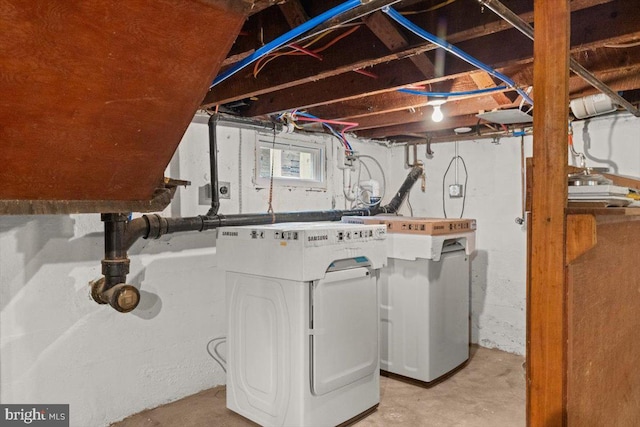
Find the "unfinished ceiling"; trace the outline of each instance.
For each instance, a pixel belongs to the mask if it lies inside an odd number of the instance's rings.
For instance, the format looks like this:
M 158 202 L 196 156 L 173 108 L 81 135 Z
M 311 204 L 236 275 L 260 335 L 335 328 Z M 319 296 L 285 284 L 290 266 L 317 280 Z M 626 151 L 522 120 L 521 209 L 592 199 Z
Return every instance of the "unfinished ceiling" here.
M 298 109 L 324 119 L 359 123 L 353 130 L 360 137 L 401 141 L 445 138 L 453 134 L 453 128 L 466 127 L 476 129 L 481 122 L 476 116 L 479 112 L 499 109 L 528 108 L 519 94 L 511 88 L 485 93 L 477 90 L 504 86 L 503 82 L 408 31 L 379 9 L 388 4 L 417 26 L 444 39 L 491 68 L 509 77 L 522 92 L 530 90 L 533 98 L 533 42 L 476 0 L 406 0 L 397 2 L 372 0 L 288 43 L 281 48 L 251 64 L 212 88 L 202 103 L 203 108 L 214 109 L 246 117 L 274 118 L 277 114 Z M 572 0 L 571 54 L 574 59 L 626 99 L 634 103 L 640 100 L 640 11 L 635 0 Z M 247 19 L 222 67 L 231 67 L 270 41 L 331 8 L 339 5 L 341 1 L 315 0 L 289 0 L 267 7 L 271 2 L 261 2 L 262 9 Z M 426 104 L 437 98 L 399 92 L 407 87 L 427 92 L 468 93 L 462 96 L 449 96 L 441 108 L 445 119 L 438 123 L 431 120 L 434 107 Z M 502 4 L 533 25 L 533 0 L 503 0 Z M 572 73 L 570 83 L 571 99 L 599 92 L 580 77 Z M 360 18 L 363 9 L 374 11 Z M 319 29 L 331 27 L 322 34 Z
M 326 120 L 348 122 L 359 137 L 415 142 L 449 140 L 455 128 L 487 129 L 477 115 L 481 111 L 530 109 L 524 97 L 533 96 L 532 41 L 482 4 L 498 0 L 135 0 L 126 2 L 90 0 L 83 2 L 30 2 L 7 0 L 0 2 L 0 83 L 0 138 L 4 147 L 0 154 L 0 214 L 156 211 L 168 205 L 179 181 L 163 180 L 163 173 L 195 111 L 200 107 L 246 117 L 274 120 L 307 114 Z M 640 100 L 640 10 L 632 0 L 572 0 L 572 58 L 633 103 Z M 528 23 L 533 19 L 533 0 L 503 0 L 504 5 Z M 433 33 L 465 52 L 466 62 L 423 39 L 423 32 Z M 301 26 L 309 28 L 265 56 L 258 55 L 276 39 Z M 598 91 L 573 74 L 570 83 L 572 99 Z M 435 102 L 444 100 L 442 122 L 431 120 Z M 349 4 L 342 12 L 321 22 L 318 17 Z M 229 72 L 252 58 L 256 60 L 233 75 Z M 405 90 L 430 93 L 426 97 Z M 309 130 L 322 130 L 316 122 Z

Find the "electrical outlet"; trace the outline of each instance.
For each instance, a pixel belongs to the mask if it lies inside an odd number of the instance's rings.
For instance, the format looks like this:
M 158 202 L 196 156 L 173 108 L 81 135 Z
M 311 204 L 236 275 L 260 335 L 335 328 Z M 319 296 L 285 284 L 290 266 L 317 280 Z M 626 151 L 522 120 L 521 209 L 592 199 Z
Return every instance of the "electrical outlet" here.
M 459 198 L 463 196 L 463 185 L 461 184 L 453 184 L 449 186 L 449 197 L 452 198 Z
M 220 199 L 230 199 L 231 197 L 231 189 L 230 182 L 219 182 L 218 185 L 218 194 Z

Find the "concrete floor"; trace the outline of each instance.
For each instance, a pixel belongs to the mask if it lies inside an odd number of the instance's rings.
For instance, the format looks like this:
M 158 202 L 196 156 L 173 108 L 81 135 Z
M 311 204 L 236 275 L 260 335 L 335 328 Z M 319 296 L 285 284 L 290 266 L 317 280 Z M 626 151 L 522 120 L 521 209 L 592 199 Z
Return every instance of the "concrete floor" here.
M 448 379 L 428 389 L 381 376 L 381 402 L 376 412 L 354 425 L 358 427 L 406 426 L 443 427 L 457 426 L 480 427 L 516 427 L 525 425 L 525 375 L 523 367 L 524 358 L 499 351 L 473 347 L 470 362 L 466 367 Z M 112 425 L 112 427 L 188 427 L 195 426 L 240 427 L 257 425 L 225 408 L 225 387 L 219 386 L 153 409 L 147 410 Z

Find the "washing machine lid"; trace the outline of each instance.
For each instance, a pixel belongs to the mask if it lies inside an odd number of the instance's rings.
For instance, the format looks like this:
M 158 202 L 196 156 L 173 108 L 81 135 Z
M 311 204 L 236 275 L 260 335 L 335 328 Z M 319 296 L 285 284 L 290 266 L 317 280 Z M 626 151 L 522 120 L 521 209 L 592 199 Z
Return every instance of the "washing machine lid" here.
M 346 216 L 342 217 L 342 223 L 363 224 L 385 224 L 389 234 L 431 235 L 432 236 L 445 235 L 475 231 L 477 226 L 475 219 L 415 217 L 408 217 L 388 215 L 377 215 L 368 217 L 358 216 Z
M 327 272 L 325 278 L 314 283 L 312 290 L 311 371 L 311 392 L 315 395 L 324 395 L 374 374 L 379 369 L 377 280 L 367 268 L 361 267 L 347 270 Z

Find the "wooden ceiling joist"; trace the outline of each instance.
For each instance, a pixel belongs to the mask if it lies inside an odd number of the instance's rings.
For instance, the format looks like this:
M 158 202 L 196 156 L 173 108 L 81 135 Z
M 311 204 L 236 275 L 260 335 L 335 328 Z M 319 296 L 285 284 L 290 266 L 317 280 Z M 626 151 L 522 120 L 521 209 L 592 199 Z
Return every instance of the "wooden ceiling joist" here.
M 409 41 L 389 19 L 386 15 L 378 11 L 362 19 L 364 23 L 391 52 L 396 52 L 409 46 Z M 424 54 L 420 54 L 409 57 L 411 61 L 426 78 L 433 78 L 435 71 L 434 65 L 428 57 Z
M 322 62 L 312 61 L 308 58 L 300 57 L 293 61 L 275 61 L 262 71 L 258 79 L 249 78 L 250 72 L 241 72 L 214 88 L 203 101 L 203 107 L 226 103 L 267 93 L 326 78 L 406 57 L 419 55 L 436 48 L 433 44 L 423 42 L 391 53 L 375 48 L 368 37 L 359 35 L 359 31 L 349 37 L 349 45 L 358 48 L 342 49 L 335 49 Z M 638 13 L 635 6 L 621 0 L 605 2 L 597 2 L 598 6 L 586 9 L 588 2 L 573 2 L 574 14 L 573 18 L 577 28 L 589 28 L 589 31 L 572 34 L 573 46 L 583 47 L 638 30 L 634 18 Z M 487 47 L 504 45 L 504 40 L 510 40 L 513 45 L 510 50 L 519 50 L 525 47 L 532 53 L 532 44 L 527 38 L 511 28 L 511 26 L 490 13 L 482 13 L 480 8 L 467 8 L 452 14 L 449 18 L 449 31 L 447 41 L 456 44 L 505 31 L 510 31 L 498 37 L 481 40 L 474 44 L 481 46 L 460 47 L 474 54 L 468 49 L 486 51 L 500 51 L 504 49 L 487 49 Z M 514 1 L 514 10 L 530 8 L 529 1 Z M 532 10 L 520 14 L 523 19 L 530 21 L 532 16 Z
M 304 109 L 318 117 L 359 122 L 358 134 L 392 137 L 403 133 L 399 127 L 407 123 L 417 133 L 434 132 L 429 124 L 422 124 L 421 117 L 429 115 L 430 107 L 425 107 L 428 98 L 398 93 L 398 89 L 412 85 L 424 86 L 426 91 L 451 92 L 490 88 L 503 84 L 494 77 L 449 54 L 436 57 L 436 46 L 423 40 L 390 20 L 378 7 L 392 0 L 373 0 L 352 15 L 363 15 L 345 27 L 335 28 L 338 19 L 323 26 L 333 30 L 309 49 L 316 48 L 358 25 L 357 30 L 320 53 L 323 59 L 302 55 L 277 58 L 270 62 L 254 77 L 253 67 L 248 67 L 212 89 L 205 98 L 203 106 L 224 105 L 241 116 L 258 117 L 294 109 Z M 398 11 L 423 11 L 407 16 L 416 25 L 440 36 L 489 66 L 508 76 L 523 88 L 533 85 L 533 42 L 479 3 L 467 6 L 458 1 L 429 12 L 435 1 L 407 0 L 392 5 Z M 570 0 L 572 57 L 617 91 L 639 89 L 640 46 L 621 49 L 605 48 L 604 45 L 623 45 L 640 40 L 640 10 L 633 2 L 622 0 Z M 290 0 L 286 2 L 270 1 L 277 6 L 251 16 L 225 64 L 243 56 L 291 28 L 339 4 L 340 0 Z M 510 90 L 489 94 L 471 95 L 466 108 L 453 108 L 452 100 L 444 107 L 448 121 L 471 123 L 477 111 L 512 107 L 522 100 Z M 531 0 L 509 0 L 505 5 L 527 23 L 533 23 L 534 13 Z M 572 97 L 595 93 L 594 89 L 572 74 L 569 84 Z M 354 73 L 355 69 L 367 71 L 369 76 Z M 364 7 L 374 11 L 363 16 Z
M 429 106 L 425 106 L 412 109 L 374 115 L 360 118 L 357 120 L 359 124 L 354 130 L 359 134 L 365 129 L 401 125 L 405 125 L 416 122 L 425 122 L 426 127 L 431 126 L 430 119 L 433 112 L 433 107 Z M 481 110 L 485 109 L 487 105 L 493 104 L 494 107 L 499 107 L 491 95 L 486 96 L 450 101 L 441 106 L 441 110 L 445 117 L 452 117 L 476 114 Z
M 415 72 L 415 67 L 411 63 L 403 64 L 401 59 L 392 63 L 377 65 L 373 71 L 380 77 L 375 80 L 363 78 L 359 79 L 352 73 L 345 75 L 339 75 L 273 92 L 263 96 L 244 114 L 248 116 L 257 116 L 295 108 L 302 108 L 343 101 L 357 97 L 396 89 L 402 86 L 414 83 L 429 84 L 435 80 L 427 81 Z M 532 62 L 531 41 L 525 40 L 528 45 L 520 49 L 494 49 L 487 55 L 486 46 L 498 45 L 504 34 L 493 34 L 477 40 L 471 40 L 460 45 L 473 56 L 489 56 L 490 65 L 495 66 L 502 64 L 522 64 Z M 624 19 L 596 32 L 577 32 L 573 37 L 576 52 L 581 52 L 585 45 L 608 43 L 621 37 L 623 32 L 628 37 L 631 30 L 638 30 L 638 25 L 628 19 Z M 457 60 L 450 60 L 445 68 L 448 78 L 475 70 L 472 66 Z M 619 13 L 638 14 L 636 10 L 627 5 L 623 5 L 612 2 L 599 6 L 610 8 L 609 12 L 614 9 Z M 586 13 L 577 17 L 583 25 L 593 25 L 595 18 L 591 9 L 580 11 Z M 531 80 L 523 82 L 516 80 L 520 84 L 526 85 L 531 84 Z M 619 15 L 613 14 L 612 20 L 619 20 Z M 516 30 L 511 29 L 509 34 L 517 34 Z M 403 73 L 399 74 L 397 69 L 404 69 Z M 603 11 L 595 8 L 599 14 Z M 597 18 L 601 22 L 603 18 Z

